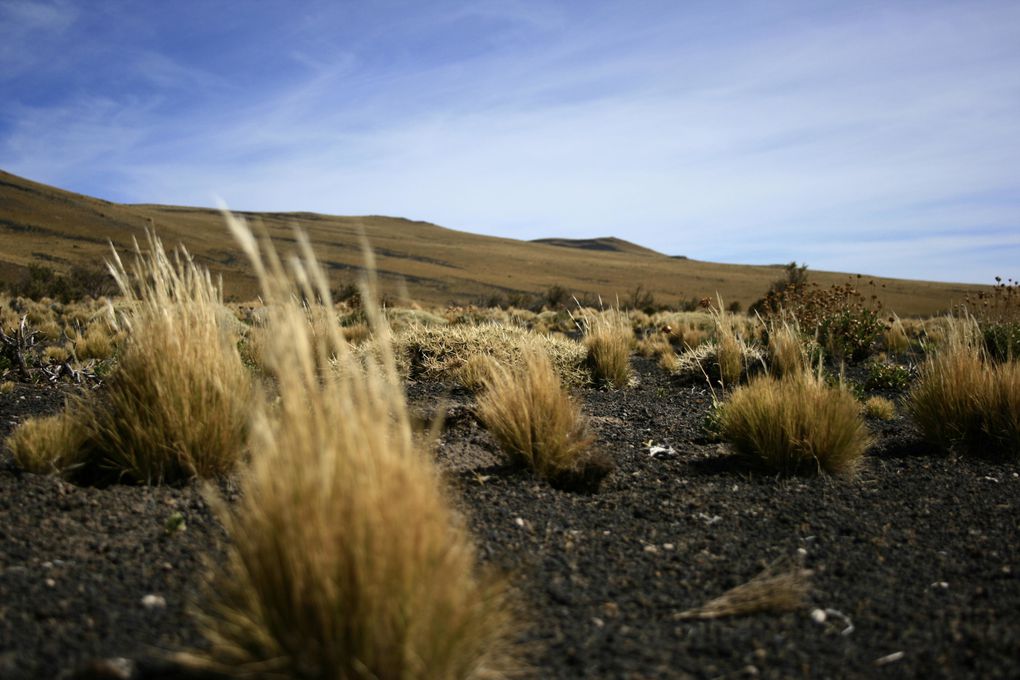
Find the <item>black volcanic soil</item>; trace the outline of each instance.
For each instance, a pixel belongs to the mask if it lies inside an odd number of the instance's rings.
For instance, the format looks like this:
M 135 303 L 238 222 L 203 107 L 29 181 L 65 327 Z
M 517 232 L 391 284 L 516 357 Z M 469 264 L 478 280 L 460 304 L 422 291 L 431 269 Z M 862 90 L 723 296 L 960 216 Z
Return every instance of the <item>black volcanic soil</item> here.
M 509 573 L 529 625 L 523 639 L 537 678 L 776 677 L 1020 677 L 1020 464 L 930 455 L 907 422 L 873 423 L 878 441 L 857 479 L 779 478 L 743 467 L 719 444 L 706 439 L 700 426 L 712 400 L 706 388 L 677 385 L 646 360 L 635 359 L 641 384 L 623 391 L 585 390 L 582 395 L 602 447 L 618 464 L 595 495 L 558 491 L 500 463 L 493 442 L 472 416 L 468 397 L 456 394 L 437 456 L 449 473 L 454 499 L 468 517 L 483 556 Z M 200 641 L 184 610 L 196 588 L 203 561 L 223 538 L 196 485 L 180 488 L 78 488 L 53 478 L 21 474 L 6 456 L 0 462 L 0 679 L 71 677 L 96 658 L 127 657 L 136 661 L 136 677 L 178 677 L 159 654 Z M 800 560 L 813 572 L 809 603 L 801 610 L 704 621 L 679 620 L 678 615 L 754 577 L 767 565 L 781 559 Z M 63 397 L 51 388 L 22 387 L 0 398 L 0 435 L 6 435 L 18 419 L 58 409 Z M 427 415 L 446 394 L 442 385 L 413 384 L 408 388 L 416 410 Z M 176 512 L 184 516 L 187 529 L 169 532 L 166 521 Z M 810 614 L 815 609 L 839 611 L 818 623 Z M 145 607 L 145 595 L 161 596 L 166 606 Z M 668 451 L 650 456 L 649 442 Z

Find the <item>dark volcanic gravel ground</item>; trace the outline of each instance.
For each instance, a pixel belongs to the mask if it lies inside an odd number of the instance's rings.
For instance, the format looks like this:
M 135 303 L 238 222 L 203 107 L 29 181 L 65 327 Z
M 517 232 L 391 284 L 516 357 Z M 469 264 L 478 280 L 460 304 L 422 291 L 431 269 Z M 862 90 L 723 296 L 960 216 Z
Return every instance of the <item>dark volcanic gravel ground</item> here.
M 613 392 L 586 390 L 582 395 L 602 446 L 618 463 L 597 494 L 564 493 L 500 464 L 490 437 L 473 421 L 467 397 L 456 394 L 437 456 L 450 473 L 455 499 L 468 516 L 484 558 L 509 571 L 530 626 L 526 636 L 529 659 L 540 678 L 769 677 L 1020 677 L 1020 464 L 930 455 L 904 420 L 875 425 L 878 441 L 860 475 L 851 481 L 821 477 L 782 479 L 748 469 L 702 434 L 701 423 L 712 401 L 706 388 L 675 384 L 648 361 L 635 359 L 641 381 L 636 388 Z M 52 479 L 19 474 L 6 458 L 0 466 L 0 678 L 48 678 L 98 657 L 156 658 L 156 651 L 198 641 L 182 607 L 194 593 L 202 557 L 213 549 L 220 535 L 196 487 L 80 489 Z M 757 575 L 768 563 L 799 560 L 814 572 L 808 605 L 803 610 L 706 621 L 678 620 L 678 615 Z M 0 395 L 0 434 L 6 434 L 15 418 L 59 408 L 60 395 L 21 386 L 13 395 Z M 409 389 L 418 410 L 429 411 L 444 391 L 441 386 L 416 384 Z M 173 512 L 183 513 L 188 529 L 168 534 L 164 523 Z M 167 606 L 148 609 L 141 602 L 148 593 L 163 596 Z M 820 623 L 811 618 L 812 609 L 837 610 Z M 648 443 L 674 450 L 650 456 Z

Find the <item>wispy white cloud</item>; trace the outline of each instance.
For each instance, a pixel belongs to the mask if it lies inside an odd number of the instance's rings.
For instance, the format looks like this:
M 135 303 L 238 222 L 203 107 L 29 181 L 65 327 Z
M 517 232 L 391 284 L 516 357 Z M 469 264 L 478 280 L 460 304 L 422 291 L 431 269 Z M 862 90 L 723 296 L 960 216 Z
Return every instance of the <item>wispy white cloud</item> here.
M 0 156 L 10 170 L 116 199 L 210 204 L 215 193 L 239 208 L 399 214 L 475 231 L 522 237 L 618 235 L 670 253 L 732 261 L 806 260 L 814 267 L 928 278 L 988 281 L 995 273 L 1014 274 L 1020 219 L 1020 134 L 1020 6 L 994 3 L 869 5 L 798 8 L 755 6 L 646 4 L 637 10 L 597 6 L 582 12 L 536 3 L 488 3 L 366 17 L 319 4 L 313 17 L 297 17 L 277 32 L 289 38 L 258 87 L 217 63 L 139 44 L 123 48 L 146 87 L 101 94 L 78 92 L 54 104 L 0 104 L 0 119 L 10 122 L 0 141 Z M 225 44 L 224 61 L 243 61 L 247 47 Z

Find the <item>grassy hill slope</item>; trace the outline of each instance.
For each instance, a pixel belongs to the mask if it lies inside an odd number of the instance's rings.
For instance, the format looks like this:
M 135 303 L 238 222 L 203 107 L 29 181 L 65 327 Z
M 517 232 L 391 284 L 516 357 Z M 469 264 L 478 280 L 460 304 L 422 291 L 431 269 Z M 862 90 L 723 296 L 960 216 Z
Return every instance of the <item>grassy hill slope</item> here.
M 363 263 L 359 240 L 363 232 L 376 254 L 379 276 L 385 292 L 432 304 L 465 303 L 491 295 L 515 291 L 539 293 L 556 284 L 577 295 L 598 294 L 608 301 L 622 300 L 639 284 L 663 302 L 721 294 L 725 302 L 738 301 L 746 307 L 782 274 L 781 267 L 719 264 L 669 256 L 614 238 L 572 240 L 551 238 L 533 242 L 471 234 L 423 222 L 380 216 L 343 217 L 306 213 L 240 213 L 250 220 L 261 223 L 282 244 L 293 240 L 294 225 L 307 231 L 319 256 L 337 283 L 354 280 Z M 183 243 L 196 258 L 223 276 L 228 294 L 244 298 L 255 295 L 254 280 L 217 211 L 203 208 L 117 204 L 39 184 L 0 170 L 0 280 L 15 280 L 29 263 L 38 262 L 63 270 L 74 264 L 100 263 L 109 256 L 109 242 L 126 251 L 150 223 L 168 246 Z M 885 305 L 903 315 L 925 315 L 946 309 L 980 286 L 875 278 Z M 847 274 L 811 271 L 811 279 L 822 284 L 846 281 Z

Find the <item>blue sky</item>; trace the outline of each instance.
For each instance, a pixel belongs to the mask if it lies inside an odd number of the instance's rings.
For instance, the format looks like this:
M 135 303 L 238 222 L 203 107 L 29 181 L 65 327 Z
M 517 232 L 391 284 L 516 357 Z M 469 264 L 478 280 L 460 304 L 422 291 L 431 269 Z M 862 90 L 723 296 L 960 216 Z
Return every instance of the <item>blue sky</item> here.
M 1020 272 L 1020 2 L 516 2 L 400 2 L 0 0 L 0 169 L 114 201 L 212 205 L 220 198 L 236 209 L 398 215 L 476 232 L 521 238 L 619 236 L 670 254 L 737 263 L 807 262 L 813 268 L 927 279 L 982 282 Z

